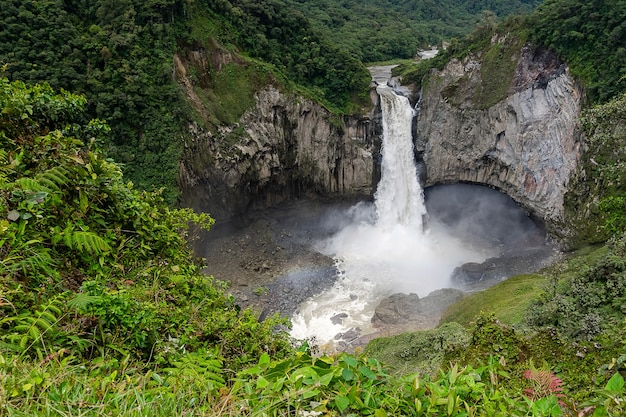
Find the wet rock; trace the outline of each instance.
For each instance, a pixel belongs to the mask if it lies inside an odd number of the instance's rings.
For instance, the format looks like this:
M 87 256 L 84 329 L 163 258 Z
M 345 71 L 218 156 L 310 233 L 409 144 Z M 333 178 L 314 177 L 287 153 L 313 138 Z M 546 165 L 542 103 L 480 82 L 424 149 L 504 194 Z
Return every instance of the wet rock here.
M 371 322 L 377 327 L 388 325 L 392 325 L 405 324 L 413 322 L 421 323 L 426 322 L 437 321 L 446 308 L 463 296 L 464 292 L 460 290 L 447 288 L 434 291 L 427 296 L 420 299 L 418 295 L 413 293 L 409 294 L 397 293 L 390 296 L 383 300 L 377 307 Z
M 343 320 L 343 319 L 348 317 L 348 314 L 346 313 L 340 313 L 336 315 L 331 317 L 330 319 L 332 324 L 338 325 L 342 324 Z
M 532 273 L 550 264 L 554 263 L 561 254 L 554 248 L 547 245 L 540 245 L 536 247 L 517 250 L 511 250 L 504 253 L 498 257 L 490 258 L 482 263 L 467 263 L 455 268 L 452 274 L 451 279 L 455 286 L 468 290 L 477 290 L 486 288 L 512 276 L 527 273 Z
M 375 324 L 390 324 L 405 323 L 410 320 L 411 315 L 419 314 L 419 309 L 418 305 L 420 300 L 418 295 L 414 293 L 408 294 L 400 293 L 396 293 L 383 300 L 376 309 L 372 321 Z
M 497 269 L 495 263 L 490 261 L 480 263 L 472 262 L 464 264 L 454 269 L 452 276 L 452 281 L 456 284 L 464 285 L 473 284 L 493 279 L 494 273 Z
M 352 328 L 347 331 L 342 333 L 338 333 L 335 337 L 335 340 L 341 340 L 349 343 L 350 342 L 355 340 L 359 338 L 361 333 L 361 329 L 357 327 L 358 328 Z

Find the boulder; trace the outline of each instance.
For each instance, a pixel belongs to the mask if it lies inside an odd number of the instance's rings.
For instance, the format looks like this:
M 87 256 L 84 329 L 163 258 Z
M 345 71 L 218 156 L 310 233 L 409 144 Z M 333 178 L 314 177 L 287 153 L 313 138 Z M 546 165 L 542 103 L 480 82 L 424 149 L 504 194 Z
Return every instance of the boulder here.
M 419 298 L 418 294 L 412 293 L 408 294 L 400 293 L 393 294 L 380 302 L 375 311 L 372 321 L 375 327 L 380 327 L 384 325 L 394 325 L 405 324 L 414 322 L 419 323 L 437 323 L 440 317 L 447 307 L 463 296 L 464 292 L 456 289 L 447 288 L 434 291 L 423 298 Z

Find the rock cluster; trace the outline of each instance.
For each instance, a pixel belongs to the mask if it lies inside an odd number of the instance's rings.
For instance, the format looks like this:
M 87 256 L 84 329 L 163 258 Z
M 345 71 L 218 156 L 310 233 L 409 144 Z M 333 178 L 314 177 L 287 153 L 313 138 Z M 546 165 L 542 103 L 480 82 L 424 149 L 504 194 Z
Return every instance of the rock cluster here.
M 418 324 L 427 325 L 424 327 L 435 327 L 444 311 L 453 303 L 464 295 L 463 291 L 449 288 L 434 291 L 423 298 L 414 293 L 409 294 L 399 293 L 394 294 L 384 299 L 376 308 L 375 313 L 372 319 L 372 323 L 377 327 L 381 327 L 385 325 L 394 325 L 412 323 L 417 327 L 422 327 Z

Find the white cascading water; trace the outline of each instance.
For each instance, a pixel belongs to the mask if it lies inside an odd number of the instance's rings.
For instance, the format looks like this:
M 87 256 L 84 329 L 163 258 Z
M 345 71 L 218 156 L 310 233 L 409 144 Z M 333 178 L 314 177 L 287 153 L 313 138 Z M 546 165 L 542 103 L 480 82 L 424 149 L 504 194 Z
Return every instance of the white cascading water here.
M 422 297 L 437 289 L 448 287 L 452 270 L 465 262 L 485 260 L 486 255 L 469 250 L 459 241 L 434 230 L 424 231 L 423 220 L 426 213 L 423 192 L 418 180 L 414 158 L 411 128 L 414 111 L 406 97 L 396 95 L 390 87 L 382 85 L 377 88 L 381 101 L 383 120 L 383 133 L 381 177 L 373 204 L 361 203 L 350 209 L 349 216 L 351 221 L 334 236 L 318 245 L 320 252 L 333 257 L 340 272 L 334 287 L 302 303 L 292 318 L 292 336 L 299 339 L 315 338 L 317 344 L 325 350 L 333 350 L 338 335 L 350 332 L 365 335 L 374 331 L 370 321 L 380 300 L 394 293 L 416 293 Z
M 375 202 L 377 217 L 377 225 L 382 228 L 393 228 L 399 225 L 418 229 L 422 228 L 423 217 L 426 213 L 422 189 L 419 183 L 414 159 L 411 127 L 414 111 L 409 101 L 406 97 L 395 94 L 390 87 L 383 85 L 376 88 L 381 100 L 383 128 L 381 179 L 375 197 Z

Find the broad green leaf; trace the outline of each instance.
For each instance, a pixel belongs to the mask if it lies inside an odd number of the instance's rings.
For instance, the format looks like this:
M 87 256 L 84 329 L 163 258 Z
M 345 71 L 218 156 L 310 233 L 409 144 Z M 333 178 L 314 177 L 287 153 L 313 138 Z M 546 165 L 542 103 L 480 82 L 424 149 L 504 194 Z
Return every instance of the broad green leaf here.
M 607 383 L 606 387 L 604 388 L 608 391 L 615 392 L 619 392 L 623 391 L 624 387 L 624 380 L 620 373 L 616 372 Z
M 355 367 L 359 364 L 358 363 L 357 359 L 351 356 L 345 355 L 343 356 L 342 357 L 342 361 L 351 367 Z
M 359 371 L 362 375 L 371 380 L 373 380 L 377 379 L 377 376 L 372 370 L 365 366 L 361 366 L 359 369 Z
M 335 399 L 335 403 L 340 412 L 342 412 L 349 406 L 350 402 L 350 401 L 347 397 L 341 396 L 337 396 Z
M 346 381 L 352 381 L 355 377 L 354 373 L 349 369 L 343 369 L 342 372 L 342 378 Z
M 262 389 L 266 387 L 270 384 L 270 382 L 262 376 L 259 376 L 256 382 L 256 388 L 258 389 Z
M 314 389 L 312 390 L 308 390 L 303 392 L 302 395 L 303 398 L 306 399 L 312 398 L 317 396 L 318 394 L 319 396 L 320 390 L 318 389 Z
M 282 390 L 284 385 L 285 379 L 286 378 L 280 378 L 279 380 L 275 381 L 272 387 L 272 391 L 274 392 L 278 392 Z
M 329 372 L 325 374 L 321 376 L 321 377 L 319 380 L 320 385 L 323 386 L 328 386 L 332 380 L 334 376 L 335 375 L 331 372 Z
M 270 355 L 265 352 L 264 351 L 261 355 L 261 356 L 259 359 L 258 365 L 262 368 L 264 369 L 269 365 L 270 361 Z
M 309 383 L 311 379 L 312 380 L 316 380 L 320 377 L 318 375 L 312 367 L 301 367 L 303 368 L 296 369 L 292 375 L 290 379 L 295 381 L 296 380 L 302 377 L 305 378 L 305 383 Z

